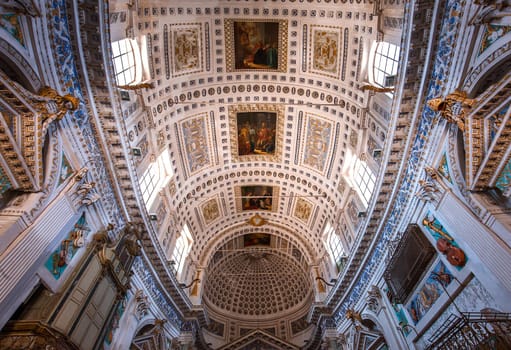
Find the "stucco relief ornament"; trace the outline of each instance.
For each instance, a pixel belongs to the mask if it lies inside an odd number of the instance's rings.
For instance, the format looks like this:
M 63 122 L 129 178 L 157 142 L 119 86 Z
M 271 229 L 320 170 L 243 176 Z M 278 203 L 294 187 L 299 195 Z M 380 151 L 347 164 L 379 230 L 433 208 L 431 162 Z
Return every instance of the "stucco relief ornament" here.
M 381 293 L 379 289 L 376 285 L 372 285 L 370 289 L 368 289 L 367 293 L 366 302 L 367 300 L 368 309 L 375 313 L 380 309 L 380 305 Z
M 101 195 L 97 191 L 95 182 L 89 182 L 85 181 L 85 182 L 79 185 L 76 192 L 81 198 L 81 204 L 84 205 L 88 206 L 94 203 L 101 198 Z
M 136 306 L 135 311 L 135 315 L 138 320 L 141 320 L 144 316 L 148 314 L 149 307 L 149 303 L 148 298 L 144 293 L 142 290 L 137 290 L 135 296 Z
M 252 226 L 258 227 L 263 225 L 266 224 L 266 220 L 259 215 L 260 214 L 255 214 L 255 215 L 251 217 L 248 221 L 248 223 Z
M 507 26 L 511 25 L 511 4 L 509 0 L 475 0 L 473 4 L 480 5 L 473 16 L 469 22 L 470 25 L 487 24 L 494 24 L 502 26 Z
M 438 190 L 433 182 L 428 180 L 419 180 L 419 190 L 416 194 L 416 196 L 420 199 L 425 201 L 426 202 L 435 201 L 436 199 L 436 194 Z
M 38 7 L 33 0 L 4 0 L 0 6 L 0 14 L 6 14 L 27 15 L 33 17 L 38 17 L 41 15 Z

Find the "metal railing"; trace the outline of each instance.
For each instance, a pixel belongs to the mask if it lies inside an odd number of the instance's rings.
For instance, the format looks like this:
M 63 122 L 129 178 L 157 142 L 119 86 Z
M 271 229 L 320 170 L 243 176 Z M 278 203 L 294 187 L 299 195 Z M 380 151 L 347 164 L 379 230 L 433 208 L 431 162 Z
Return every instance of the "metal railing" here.
M 484 350 L 486 349 L 501 350 L 511 349 L 511 314 L 494 312 L 487 313 L 475 312 L 464 312 L 459 315 L 451 315 L 428 340 L 429 344 L 425 350 L 440 349 L 467 349 L 479 349 Z

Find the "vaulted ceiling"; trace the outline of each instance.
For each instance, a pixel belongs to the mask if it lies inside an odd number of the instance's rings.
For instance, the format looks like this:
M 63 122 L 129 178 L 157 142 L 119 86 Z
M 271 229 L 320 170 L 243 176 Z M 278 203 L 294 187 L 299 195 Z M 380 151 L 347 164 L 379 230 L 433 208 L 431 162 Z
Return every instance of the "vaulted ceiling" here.
M 380 166 L 376 151 L 384 145 L 391 99 L 387 94 L 376 97 L 361 88 L 370 80 L 371 59 L 377 39 L 383 39 L 378 30 L 377 5 L 371 1 L 195 1 L 179 1 L 139 1 L 131 6 L 123 2 L 110 2 L 111 42 L 128 37 L 136 40 L 140 50 L 142 71 L 137 72 L 139 82 L 152 81 L 153 87 L 126 92 L 122 103 L 130 145 L 142 153 L 137 157 L 139 178 L 162 153 L 169 152 L 173 175 L 162 190 L 159 199 L 147 209 L 156 214 L 155 225 L 169 260 L 177 234 L 185 224 L 189 227 L 191 249 L 181 279 L 186 282 L 199 278 L 203 289 L 202 300 L 220 322 L 233 317 L 249 328 L 260 328 L 252 323 L 254 316 L 277 328 L 287 309 L 290 320 L 303 318 L 313 301 L 326 291 L 327 285 L 314 280 L 318 276 L 328 279 L 337 276 L 324 245 L 324 229 L 329 223 L 338 231 L 347 255 L 355 240 L 367 205 L 357 192 L 353 179 L 354 165 L 362 159 L 376 175 Z M 276 330 L 276 334 L 288 339 L 293 332 Z M 143 113 L 138 112 L 140 105 L 146 106 Z M 192 297 L 200 293 L 191 290 Z

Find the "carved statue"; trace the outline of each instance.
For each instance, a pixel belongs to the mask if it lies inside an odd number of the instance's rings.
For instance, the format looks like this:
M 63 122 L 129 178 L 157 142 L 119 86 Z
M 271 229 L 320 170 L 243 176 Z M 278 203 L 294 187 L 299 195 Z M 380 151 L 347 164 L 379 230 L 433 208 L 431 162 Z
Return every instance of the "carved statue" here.
M 96 191 L 91 191 L 87 193 L 86 193 L 82 199 L 82 204 L 87 206 L 91 205 L 101 198 L 101 195 Z
M 354 322 L 359 321 L 357 322 L 362 322 L 362 318 L 359 312 L 358 312 L 351 308 L 348 308 L 346 312 L 346 318 Z
M 42 127 L 42 135 L 45 135 L 47 129 L 53 120 L 61 120 L 70 111 L 78 110 L 79 104 L 79 99 L 72 95 L 68 94 L 63 96 L 59 95 L 55 89 L 46 86 L 40 89 L 38 97 L 33 98 L 34 102 L 36 102 L 36 107 L 42 115 L 43 126 Z
M 364 84 L 360 89 L 361 91 L 365 91 L 367 90 L 375 92 L 383 92 L 385 93 L 390 92 L 394 92 L 396 88 L 392 87 L 380 87 L 368 84 Z
M 83 169 L 78 170 L 75 174 L 74 178 L 75 182 L 79 182 L 84 179 L 88 172 L 88 168 L 86 167 L 81 168 Z
M 435 193 L 439 191 L 438 190 L 433 182 L 425 180 L 419 180 L 420 189 L 419 190 L 416 194 L 417 197 L 422 200 L 426 201 L 426 202 L 435 200 L 436 198 Z
M 432 167 L 428 166 L 427 165 L 424 169 L 426 173 L 426 176 L 428 176 L 433 180 L 437 180 L 438 178 L 438 174 L 437 170 Z
M 125 90 L 136 90 L 144 88 L 154 88 L 154 83 L 150 82 L 152 83 L 142 83 L 134 85 L 126 85 L 118 86 L 118 88 Z
M 466 93 L 462 91 L 456 91 L 443 98 L 434 98 L 428 101 L 427 104 L 433 111 L 440 112 L 440 116 L 447 120 L 448 122 L 457 124 L 460 130 L 465 131 L 465 110 L 472 107 L 475 104 L 476 100 L 472 99 L 466 97 Z M 456 105 L 460 107 L 459 111 L 454 110 Z
M 137 256 L 141 255 L 141 248 L 137 241 L 132 239 L 126 239 L 125 244 L 127 250 L 129 254 L 133 256 Z
M 84 182 L 84 183 L 79 185 L 77 191 L 78 194 L 83 196 L 85 195 L 94 189 L 96 184 L 94 183 L 96 182 Z
M 94 234 L 93 238 L 95 242 L 102 246 L 106 245 L 109 241 L 109 239 L 108 232 L 114 229 L 115 226 L 113 224 L 109 223 L 108 224 L 105 228 L 105 229 L 99 231 L 95 234 Z
M 131 222 L 127 222 L 124 228 L 125 235 L 132 235 L 138 239 L 141 239 L 142 237 L 143 232 L 144 228 L 143 224 L 138 224 Z
M 367 300 L 368 309 L 374 312 L 376 312 L 380 309 L 380 305 L 381 293 L 379 289 L 376 285 L 372 285 L 370 289 L 368 289 L 367 293 L 366 302 Z
M 149 302 L 147 297 L 142 290 L 137 290 L 135 294 L 136 307 L 135 311 L 135 315 L 138 320 L 140 320 L 146 315 L 147 315 L 149 308 Z

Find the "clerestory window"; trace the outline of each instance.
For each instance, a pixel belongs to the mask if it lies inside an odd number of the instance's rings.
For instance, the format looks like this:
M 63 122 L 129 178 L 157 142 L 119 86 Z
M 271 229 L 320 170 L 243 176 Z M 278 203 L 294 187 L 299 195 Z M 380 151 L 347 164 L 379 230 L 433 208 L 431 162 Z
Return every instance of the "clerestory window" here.
M 191 249 L 192 242 L 192 236 L 186 223 L 182 229 L 176 241 L 172 254 L 171 259 L 174 263 L 175 268 L 178 275 L 183 271 L 184 264 L 186 257 Z
M 327 223 L 326 227 L 325 227 L 323 235 L 326 239 L 326 247 L 331 257 L 331 258 L 337 269 L 337 272 L 341 271 L 343 266 L 345 255 L 344 248 L 341 240 L 334 228 L 330 223 Z
M 386 42 L 379 42 L 377 46 L 375 55 L 374 59 L 373 74 L 374 82 L 378 85 L 382 87 L 391 87 L 395 85 L 395 78 L 397 74 L 398 67 L 398 63 L 400 51 L 400 47 L 396 45 Z
M 376 178 L 374 174 L 370 168 L 365 161 L 358 159 L 354 171 L 354 177 L 353 179 L 356 185 L 356 190 L 360 197 L 365 207 L 367 208 L 370 198 L 374 190 Z
M 134 47 L 136 44 L 133 40 L 129 39 L 121 39 L 123 40 L 116 41 L 112 43 L 113 61 L 117 83 L 118 86 L 128 85 L 136 81 L 136 67 L 135 52 Z

